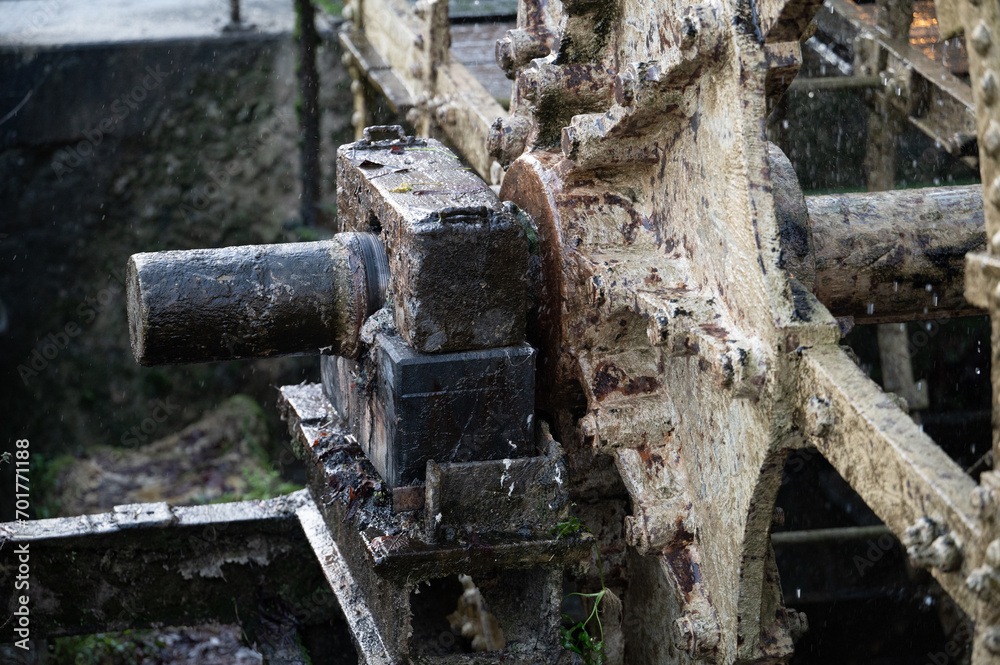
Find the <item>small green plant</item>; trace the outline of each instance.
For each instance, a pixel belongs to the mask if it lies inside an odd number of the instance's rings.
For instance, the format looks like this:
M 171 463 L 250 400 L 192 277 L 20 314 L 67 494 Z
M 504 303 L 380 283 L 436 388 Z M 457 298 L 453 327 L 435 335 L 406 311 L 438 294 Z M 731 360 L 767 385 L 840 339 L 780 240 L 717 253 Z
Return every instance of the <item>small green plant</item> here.
M 599 549 L 595 540 L 593 544 L 597 559 L 597 564 L 601 589 L 591 594 L 575 592 L 564 597 L 564 602 L 572 596 L 592 600 L 592 607 L 588 616 L 583 620 L 574 624 L 560 627 L 560 641 L 563 648 L 578 654 L 583 658 L 585 665 L 603 665 L 606 661 L 604 646 L 604 635 L 598 610 L 601 602 L 608 591 L 603 579 L 603 567 Z M 588 527 L 575 516 L 571 516 L 568 520 L 558 523 L 551 531 L 557 539 L 575 536 L 582 532 L 591 533 Z M 596 636 L 591 634 L 587 627 L 593 619 L 596 626 Z M 572 622 L 572 617 L 563 613 L 563 619 L 568 623 Z
M 0 464 L 7 463 L 8 465 L 11 461 L 11 453 L 5 450 L 0 456 Z

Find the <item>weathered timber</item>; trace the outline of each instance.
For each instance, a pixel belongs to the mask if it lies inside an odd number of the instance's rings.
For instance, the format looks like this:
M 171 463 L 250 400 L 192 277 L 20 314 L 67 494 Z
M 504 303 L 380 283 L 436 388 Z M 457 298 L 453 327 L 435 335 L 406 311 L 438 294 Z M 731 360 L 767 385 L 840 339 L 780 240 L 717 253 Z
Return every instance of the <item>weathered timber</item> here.
M 356 352 L 361 324 L 384 303 L 387 268 L 381 243 L 369 234 L 341 234 L 327 241 L 136 254 L 129 258 L 127 284 L 130 337 L 135 359 L 142 365 L 200 362 L 239 358 L 327 352 L 350 356 Z
M 962 558 L 959 567 L 946 571 L 936 567 L 931 570 L 942 586 L 963 609 L 971 614 L 976 612 L 976 599 L 964 582 L 966 575 L 982 561 L 985 551 L 982 523 L 973 515 L 969 501 L 975 482 L 897 406 L 893 399 L 872 383 L 844 352 L 834 347 L 803 350 L 800 383 L 800 417 L 810 440 L 892 531 L 902 537 L 909 527 L 922 518 L 932 518 L 957 542 Z
M 881 323 L 977 314 L 983 313 L 964 299 L 965 253 L 982 249 L 986 243 L 981 192 L 979 186 L 967 186 L 806 197 L 815 252 L 815 295 L 835 316 L 853 316 L 857 323 Z
M 312 501 L 305 490 L 271 500 L 173 508 L 165 504 L 136 504 L 118 507 L 111 513 L 0 524 L 0 594 L 4 619 L 10 618 L 20 594 L 30 596 L 30 636 L 35 638 L 117 631 L 167 625 L 184 626 L 216 621 L 238 623 L 251 635 L 258 623 L 257 608 L 261 598 L 270 597 L 286 605 L 303 625 L 324 623 L 338 615 L 318 565 L 307 565 L 309 545 L 299 524 L 298 511 Z M 30 566 L 30 589 L 19 591 L 14 588 L 20 549 L 26 547 Z M 1 642 L 12 642 L 15 622 L 5 620 L 0 631 Z

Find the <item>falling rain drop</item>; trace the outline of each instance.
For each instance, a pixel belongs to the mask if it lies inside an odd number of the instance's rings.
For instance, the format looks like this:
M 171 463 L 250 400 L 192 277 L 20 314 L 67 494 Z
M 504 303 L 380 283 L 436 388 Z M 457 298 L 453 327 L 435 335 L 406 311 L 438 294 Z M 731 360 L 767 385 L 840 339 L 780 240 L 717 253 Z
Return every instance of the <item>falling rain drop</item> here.
M 797 599 L 801 598 L 801 588 L 797 588 L 796 591 L 796 597 Z
M 933 299 L 933 305 L 936 307 L 938 304 L 938 295 L 936 294 L 934 294 Z
M 928 284 L 925 285 L 925 289 L 927 292 L 931 292 L 933 287 L 932 286 L 932 285 L 928 283 Z
M 976 375 L 980 375 L 981 373 L 981 372 L 980 368 L 976 367 L 975 370 Z
M 898 282 L 894 282 L 894 291 L 897 292 L 898 292 Z
M 871 316 L 874 312 L 874 304 L 870 302 L 867 306 L 867 314 Z

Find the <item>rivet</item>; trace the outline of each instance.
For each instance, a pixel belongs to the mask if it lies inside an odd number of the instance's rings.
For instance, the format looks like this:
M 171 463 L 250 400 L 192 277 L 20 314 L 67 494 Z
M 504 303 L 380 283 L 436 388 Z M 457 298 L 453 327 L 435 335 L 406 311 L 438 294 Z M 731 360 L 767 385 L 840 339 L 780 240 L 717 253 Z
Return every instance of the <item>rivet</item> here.
M 971 41 L 974 48 L 979 55 L 984 56 L 989 50 L 991 46 L 991 33 L 989 28 L 983 20 L 980 20 L 971 33 Z
M 995 120 L 991 120 L 989 125 L 983 137 L 983 142 L 984 148 L 987 154 L 992 157 L 996 157 L 1000 152 L 1000 125 Z
M 988 652 L 994 655 L 1000 655 L 1000 627 L 992 626 L 984 630 L 982 640 L 983 645 Z
M 993 105 L 997 99 L 998 87 L 997 74 L 992 70 L 986 70 L 983 75 L 981 82 L 981 90 L 984 103 L 989 106 Z
M 1000 569 L 1000 539 L 995 539 L 987 547 L 985 559 L 986 563 L 992 567 Z
M 990 187 L 989 196 L 991 203 L 995 206 L 1000 207 L 1000 175 L 994 179 Z

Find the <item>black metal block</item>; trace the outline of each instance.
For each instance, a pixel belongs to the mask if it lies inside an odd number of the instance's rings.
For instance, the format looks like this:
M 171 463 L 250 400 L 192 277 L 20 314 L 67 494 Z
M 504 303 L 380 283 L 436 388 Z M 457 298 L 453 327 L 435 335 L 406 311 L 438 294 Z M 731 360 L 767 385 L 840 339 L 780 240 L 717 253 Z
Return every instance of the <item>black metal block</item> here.
M 537 454 L 534 443 L 534 349 L 527 345 L 443 354 L 422 354 L 412 349 L 398 336 L 379 335 L 368 362 L 356 363 L 333 357 L 324 357 L 322 364 L 324 389 L 339 414 L 347 420 L 361 447 L 390 487 L 400 487 L 424 480 L 427 460 L 443 463 L 518 458 Z

